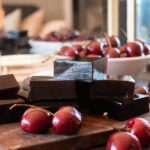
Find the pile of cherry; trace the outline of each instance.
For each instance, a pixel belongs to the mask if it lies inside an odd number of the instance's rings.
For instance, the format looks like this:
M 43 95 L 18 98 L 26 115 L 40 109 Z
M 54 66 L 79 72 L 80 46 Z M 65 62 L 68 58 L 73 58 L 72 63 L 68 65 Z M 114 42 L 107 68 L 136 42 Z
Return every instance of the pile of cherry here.
M 81 31 L 75 30 L 67 30 L 66 32 L 62 33 L 60 33 L 55 31 L 49 32 L 44 38 L 38 37 L 34 37 L 36 38 L 34 39 L 39 41 L 40 40 L 44 41 L 59 42 L 74 41 L 79 41 L 92 40 L 96 40 L 98 38 L 96 34 L 84 34 L 79 32 Z
M 66 106 L 62 107 L 54 114 L 45 109 L 36 106 L 24 104 L 15 104 L 9 109 L 11 109 L 17 106 L 28 106 L 32 108 L 27 109 L 22 116 L 20 121 L 20 125 L 23 130 L 32 133 L 42 133 L 48 131 L 48 130 L 51 126 L 55 132 L 59 134 L 67 135 L 71 135 L 76 133 L 79 129 L 81 125 L 82 120 L 82 116 L 80 112 L 75 108 L 70 106 Z
M 122 132 L 120 128 L 120 131 L 116 132 L 109 136 L 106 147 L 107 150 L 141 150 L 141 146 L 145 147 L 150 146 L 150 124 L 147 120 L 140 118 L 133 118 L 129 120 L 128 121 L 124 129 L 121 129 L 127 131 L 123 131 Z
M 63 56 L 78 57 L 99 57 L 114 58 L 125 57 L 129 57 L 144 56 L 150 54 L 150 49 L 149 45 L 146 45 L 143 41 L 139 40 L 133 41 L 134 42 L 129 42 L 126 44 L 122 46 L 121 46 L 119 37 L 114 36 L 107 36 L 107 38 L 103 41 L 92 41 L 85 46 L 85 47 L 81 45 L 74 45 L 71 47 L 66 46 L 62 47 L 58 54 Z

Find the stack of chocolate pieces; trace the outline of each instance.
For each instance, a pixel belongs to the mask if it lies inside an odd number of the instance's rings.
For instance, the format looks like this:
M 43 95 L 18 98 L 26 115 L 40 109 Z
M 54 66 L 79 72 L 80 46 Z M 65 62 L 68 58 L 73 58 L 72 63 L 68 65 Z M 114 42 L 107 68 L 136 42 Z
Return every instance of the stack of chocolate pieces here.
M 54 60 L 54 79 L 47 77 L 32 77 L 30 81 L 29 93 L 27 97 L 28 102 L 39 106 L 57 109 L 62 106 L 66 105 L 70 105 L 82 108 L 84 107 L 93 112 L 99 113 L 108 112 L 110 116 L 118 120 L 125 120 L 129 118 L 149 111 L 149 99 L 147 96 L 134 94 L 134 87 L 135 83 L 131 76 L 120 76 L 110 80 L 107 79 L 105 72 L 107 65 L 107 60 L 104 58 L 69 58 L 71 59 L 59 60 Z
M 30 79 L 29 88 L 25 81 L 22 87 L 24 87 L 24 91 L 26 90 L 26 95 L 23 91 L 21 94 L 23 97 L 27 97 L 27 102 L 31 103 L 31 104 L 43 107 L 48 109 L 55 110 L 63 106 L 68 105 L 79 107 L 79 103 L 78 84 L 78 80 L 82 81 L 82 80 L 88 83 L 93 81 L 93 79 L 102 79 L 100 80 L 106 79 L 105 68 L 106 59 L 95 59 L 91 58 L 91 59 L 84 58 L 79 61 L 78 59 L 72 60 L 58 60 L 54 62 L 54 68 L 55 75 L 53 80 L 51 77 L 41 76 L 37 77 L 33 77 Z M 29 93 L 28 93 L 26 89 L 30 89 L 29 90 Z
M 5 123 L 7 123 L 19 121 L 20 118 L 25 109 L 26 108 L 16 108 L 12 110 L 9 110 L 9 107 L 14 104 L 20 103 L 24 103 L 24 101 L 22 99 L 18 98 L 17 94 L 19 90 L 20 87 L 15 78 L 14 75 L 10 74 L 6 75 L 0 75 L 0 124 Z

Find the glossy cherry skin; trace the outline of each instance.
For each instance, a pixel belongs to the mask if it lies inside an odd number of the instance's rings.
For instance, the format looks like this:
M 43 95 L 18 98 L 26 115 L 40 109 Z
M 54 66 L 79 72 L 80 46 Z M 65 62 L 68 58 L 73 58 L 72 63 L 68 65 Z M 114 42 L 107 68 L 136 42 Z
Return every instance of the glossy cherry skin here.
M 103 56 L 104 54 L 103 46 L 104 46 L 102 42 L 94 41 L 93 41 L 89 43 L 86 47 L 87 54 L 99 54 Z
M 66 106 L 61 108 L 54 114 L 52 121 L 52 126 L 55 132 L 59 134 L 67 135 L 71 135 L 76 133 L 79 129 L 81 125 L 82 119 L 81 113 L 75 108 L 70 106 Z
M 41 133 L 46 131 L 51 127 L 51 123 L 52 117 L 49 113 L 44 110 L 39 108 L 40 109 L 36 108 L 30 108 L 26 110 L 23 115 L 20 122 L 21 128 L 25 131 L 32 133 Z
M 148 93 L 148 91 L 146 87 L 143 87 L 139 86 L 135 88 L 134 91 L 136 93 L 147 95 Z
M 110 48 L 110 49 L 107 53 L 105 57 L 108 58 L 116 58 L 120 57 L 120 52 L 118 48 Z
M 60 55 L 64 55 L 64 52 L 70 47 L 66 46 L 63 46 L 60 51 L 59 53 Z
M 120 39 L 118 37 L 114 36 L 110 36 L 108 37 L 109 39 L 112 47 L 114 47 L 119 48 L 120 46 Z M 104 43 L 105 47 L 109 47 L 109 42 L 107 40 L 106 38 L 105 45 Z
M 119 48 L 121 54 L 126 53 L 127 53 L 126 45 L 124 45 Z
M 149 55 L 150 53 L 150 46 L 145 44 L 143 45 L 144 49 L 144 53 L 145 55 Z
M 110 136 L 107 142 L 106 150 L 141 150 L 140 142 L 139 141 L 137 137 L 129 133 L 125 132 L 117 132 L 111 135 Z
M 72 48 L 69 48 L 65 50 L 63 54 L 63 56 L 77 57 L 78 57 L 78 52 L 76 51 Z
M 144 54 L 143 49 L 143 45 L 139 42 L 130 42 L 126 44 L 126 47 L 127 53 L 129 57 L 142 56 Z
M 150 125 L 148 121 L 144 119 L 140 118 L 133 118 L 127 121 L 129 122 L 126 123 L 126 127 L 129 128 L 131 128 L 129 132 L 134 135 L 138 138 L 142 146 L 149 146 L 150 144 Z
M 76 50 L 79 54 L 82 50 L 84 50 L 83 46 L 79 44 L 75 44 L 77 45 L 72 45 L 72 49 L 73 48 L 75 52 Z

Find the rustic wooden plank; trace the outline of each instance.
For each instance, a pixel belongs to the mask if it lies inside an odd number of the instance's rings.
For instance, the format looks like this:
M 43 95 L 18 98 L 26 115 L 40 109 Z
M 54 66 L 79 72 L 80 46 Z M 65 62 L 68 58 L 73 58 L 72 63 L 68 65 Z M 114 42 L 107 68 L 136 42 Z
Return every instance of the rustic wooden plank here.
M 34 134 L 28 133 L 22 130 L 20 127 L 19 123 L 14 123 L 10 124 L 0 125 L 0 148 L 1 150 L 14 149 L 12 150 L 22 149 L 29 150 L 27 149 L 34 150 L 50 150 L 48 149 L 55 150 L 63 150 L 78 149 L 105 144 L 108 137 L 113 131 L 113 128 L 109 126 L 105 120 L 100 116 L 85 114 L 83 115 L 84 119 L 81 128 L 77 134 L 71 136 L 59 135 L 57 135 L 51 128 L 48 133 L 42 134 Z M 126 122 L 121 122 L 113 120 L 112 119 L 113 124 L 119 127 L 124 126 L 122 125 Z M 150 113 L 148 113 L 141 116 L 149 121 L 150 121 Z

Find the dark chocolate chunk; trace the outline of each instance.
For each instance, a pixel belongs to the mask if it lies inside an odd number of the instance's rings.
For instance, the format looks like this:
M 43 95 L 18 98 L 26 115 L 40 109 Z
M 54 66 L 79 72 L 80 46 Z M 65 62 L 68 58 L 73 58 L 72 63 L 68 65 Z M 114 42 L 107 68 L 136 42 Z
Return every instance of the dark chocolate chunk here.
M 149 112 L 149 100 L 148 96 L 139 94 L 136 95 L 138 96 L 130 99 L 125 100 L 119 99 L 115 99 L 114 97 L 110 98 L 110 96 L 108 99 L 106 98 L 97 99 L 90 101 L 89 106 L 89 108 L 93 111 L 97 113 L 101 113 L 108 112 L 108 115 L 113 118 L 121 121 L 126 120 L 128 119 L 144 113 Z
M 17 97 L 17 93 L 19 90 L 19 85 L 16 80 L 13 74 L 8 74 L 10 75 L 0 75 L 0 99 L 12 99 Z
M 90 99 L 95 99 L 103 97 L 101 96 L 112 97 L 118 97 L 127 98 L 125 99 L 132 97 L 133 97 L 135 83 L 131 81 L 119 80 L 98 80 L 100 81 L 95 81 L 91 83 L 90 87 L 89 92 Z
M 71 58 L 69 59 L 59 60 L 55 60 L 54 63 L 54 79 L 61 80 L 79 80 L 87 82 L 91 82 L 94 80 L 101 80 L 106 79 L 106 73 L 105 75 L 106 67 L 106 59 L 104 58 Z
M 59 100 L 64 100 L 62 99 L 69 100 L 75 100 L 77 99 L 76 86 L 76 81 L 72 80 L 54 80 L 49 77 L 43 76 L 44 77 L 40 76 L 42 77 L 32 77 L 30 83 L 29 100 L 30 101 L 48 100 L 54 101 Z
M 7 123 L 16 122 L 20 120 L 22 115 L 27 108 L 28 107 L 15 107 L 14 109 L 10 110 L 9 108 L 14 104 L 23 104 L 24 102 L 23 100 L 19 99 L 14 99 L 10 100 L 0 100 L 0 124 Z

